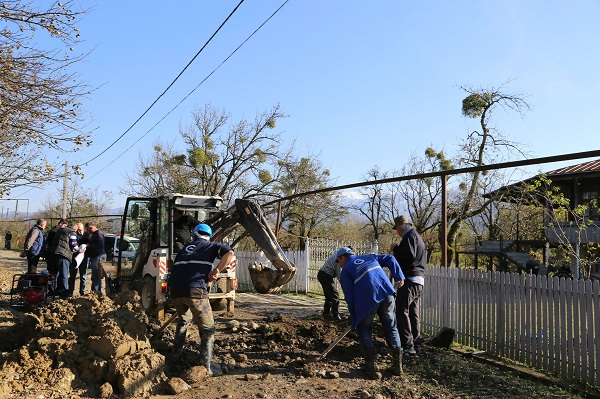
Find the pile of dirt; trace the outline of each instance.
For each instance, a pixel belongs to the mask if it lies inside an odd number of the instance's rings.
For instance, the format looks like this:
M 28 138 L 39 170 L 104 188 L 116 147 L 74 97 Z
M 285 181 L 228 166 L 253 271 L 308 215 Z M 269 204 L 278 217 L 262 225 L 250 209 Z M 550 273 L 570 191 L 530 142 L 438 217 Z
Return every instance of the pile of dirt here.
M 126 397 L 141 397 L 153 394 L 177 394 L 206 378 L 206 371 L 201 365 L 198 335 L 189 338 L 183 353 L 175 358 L 171 355 L 175 328 L 167 328 L 160 339 L 152 340 L 152 336 L 160 327 L 158 321 L 147 316 L 141 307 L 137 293 L 126 293 L 111 298 L 98 294 L 52 301 L 47 305 L 22 313 L 13 310 L 14 323 L 0 330 L 0 397 L 23 397 L 34 394 L 56 398 L 121 396 Z M 240 367 L 255 367 L 262 372 L 281 368 L 292 370 L 300 376 L 313 377 L 318 376 L 320 366 L 313 364 L 304 365 L 301 360 L 316 355 L 338 334 L 341 327 L 321 321 L 295 319 L 275 313 L 245 321 L 223 319 L 217 335 L 212 371 L 217 376 L 229 373 Z M 337 354 L 352 362 L 352 352 L 341 351 Z
M 91 294 L 86 296 L 65 300 L 58 300 L 23 315 L 18 322 L 0 333 L 0 350 L 2 354 L 0 361 L 0 394 L 24 395 L 36 391 L 51 391 L 55 397 L 91 396 L 89 397 L 110 396 L 114 391 L 129 396 L 138 396 L 151 391 L 158 385 L 165 381 L 166 377 L 162 369 L 165 363 L 164 356 L 153 350 L 150 344 L 149 323 L 148 317 L 138 305 L 140 298 L 132 298 L 125 295 L 113 299 Z

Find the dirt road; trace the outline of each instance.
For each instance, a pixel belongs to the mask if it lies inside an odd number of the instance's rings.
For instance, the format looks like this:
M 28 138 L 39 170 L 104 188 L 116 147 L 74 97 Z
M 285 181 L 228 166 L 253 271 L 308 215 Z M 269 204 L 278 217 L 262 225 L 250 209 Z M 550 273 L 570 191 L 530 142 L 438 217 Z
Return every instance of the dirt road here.
M 94 295 L 54 301 L 39 309 L 15 309 L 10 307 L 7 296 L 0 297 L 0 398 L 83 398 L 110 397 L 197 398 L 328 398 L 529 398 L 536 397 L 571 398 L 600 396 L 598 389 L 566 385 L 562 388 L 550 379 L 533 379 L 515 371 L 478 362 L 449 350 L 426 346 L 418 357 L 405 359 L 405 374 L 397 378 L 384 371 L 381 381 L 369 381 L 359 370 L 361 359 L 355 333 L 351 331 L 322 362 L 304 364 L 300 361 L 319 355 L 346 326 L 347 321 L 336 324 L 320 320 L 321 304 L 319 300 L 301 296 L 262 295 L 238 293 L 235 318 L 227 318 L 221 313 L 216 314 L 217 332 L 213 366 L 214 377 L 205 378 L 199 365 L 198 335 L 194 326 L 182 356 L 174 357 L 171 353 L 175 325 L 169 325 L 159 339 L 150 339 L 161 323 L 145 315 L 137 304 L 135 295 L 121 295 L 115 299 Z M 9 292 L 13 274 L 25 271 L 25 262 L 14 252 L 0 250 L 0 292 Z M 376 340 L 380 366 L 383 370 L 392 361 L 381 337 Z

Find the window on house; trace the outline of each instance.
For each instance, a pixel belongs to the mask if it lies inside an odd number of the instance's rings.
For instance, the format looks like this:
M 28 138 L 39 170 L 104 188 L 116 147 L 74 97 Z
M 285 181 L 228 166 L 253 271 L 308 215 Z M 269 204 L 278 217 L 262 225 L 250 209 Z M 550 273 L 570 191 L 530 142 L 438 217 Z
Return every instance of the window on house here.
M 598 191 L 584 191 L 583 194 L 583 203 L 587 208 L 585 212 L 585 216 L 589 219 L 595 221 L 599 221 L 600 217 L 598 210 L 598 206 L 600 205 Z

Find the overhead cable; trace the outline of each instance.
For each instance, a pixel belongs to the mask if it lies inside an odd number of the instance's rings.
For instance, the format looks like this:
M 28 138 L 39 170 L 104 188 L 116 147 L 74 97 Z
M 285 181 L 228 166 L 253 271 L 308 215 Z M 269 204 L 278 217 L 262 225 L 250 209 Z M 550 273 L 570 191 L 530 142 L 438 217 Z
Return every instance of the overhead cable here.
M 202 85 L 206 81 L 226 62 L 250 39 L 276 14 L 290 1 L 287 0 L 276 10 L 252 33 L 215 68 L 191 91 L 176 105 L 145 133 L 136 140 L 133 144 L 129 146 L 120 154 L 108 164 L 93 175 L 84 180 L 86 181 L 90 180 L 99 174 L 115 162 L 131 149 L 136 144 L 146 136 L 174 111 Z
M 174 84 L 182 75 L 185 71 L 212 40 L 230 18 L 237 10 L 240 6 L 245 0 L 241 0 L 238 4 L 234 9 L 211 36 L 198 52 L 195 55 L 171 83 L 135 121 L 129 128 L 100 153 L 86 162 L 82 165 L 86 165 L 98 158 L 105 153 L 119 141 L 138 123 L 163 96 Z

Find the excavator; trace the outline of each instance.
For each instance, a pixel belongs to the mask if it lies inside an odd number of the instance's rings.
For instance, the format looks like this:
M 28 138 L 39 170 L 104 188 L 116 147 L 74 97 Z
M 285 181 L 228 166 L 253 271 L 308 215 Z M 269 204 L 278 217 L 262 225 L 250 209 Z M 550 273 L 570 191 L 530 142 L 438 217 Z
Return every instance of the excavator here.
M 139 293 L 142 306 L 148 314 L 162 317 L 169 301 L 167 284 L 171 266 L 182 243 L 177 230 L 182 225 L 174 223 L 183 214 L 188 222 L 185 227 L 191 231 L 196 223 L 205 223 L 213 228 L 213 242 L 226 240 L 235 227 L 240 225 L 262 250 L 272 266 L 264 265 L 248 265 L 252 283 L 258 293 L 271 293 L 279 291 L 281 286 L 292 280 L 296 272 L 296 266 L 288 260 L 269 226 L 262 210 L 256 202 L 248 199 L 236 199 L 231 207 L 223 209 L 223 199 L 216 196 L 200 196 L 172 193 L 150 198 L 136 197 L 127 198 L 121 224 L 120 236 L 138 239 L 139 243 L 134 255 L 122 256 L 127 249 L 127 240 L 119 240 L 124 245 L 110 262 L 105 262 L 102 268 L 106 278 L 107 293 L 112 294 L 132 289 Z M 234 260 L 219 275 L 217 280 L 211 285 L 211 306 L 219 306 L 226 302 L 227 313 L 233 315 L 235 296 L 237 281 L 235 271 L 238 260 Z M 235 243 L 229 245 L 234 247 Z

